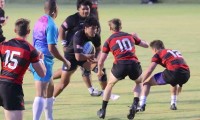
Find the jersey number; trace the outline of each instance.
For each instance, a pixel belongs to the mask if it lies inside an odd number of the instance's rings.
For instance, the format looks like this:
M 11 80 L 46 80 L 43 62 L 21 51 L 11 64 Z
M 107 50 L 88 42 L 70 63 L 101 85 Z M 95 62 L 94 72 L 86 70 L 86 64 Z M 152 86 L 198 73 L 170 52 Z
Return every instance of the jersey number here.
M 167 50 L 167 52 L 171 54 L 175 57 L 182 57 L 181 53 L 179 51 L 175 50 Z
M 119 46 L 121 51 L 128 50 L 132 50 L 132 48 L 130 40 L 128 38 L 124 38 L 124 39 L 121 40 L 123 41 L 117 40 L 116 42 Z
M 6 66 L 11 69 L 15 69 L 17 67 L 18 63 L 17 59 L 14 58 L 14 56 L 18 55 L 19 57 L 20 53 L 21 52 L 7 50 L 4 52 L 6 52 L 6 56 L 5 65 Z

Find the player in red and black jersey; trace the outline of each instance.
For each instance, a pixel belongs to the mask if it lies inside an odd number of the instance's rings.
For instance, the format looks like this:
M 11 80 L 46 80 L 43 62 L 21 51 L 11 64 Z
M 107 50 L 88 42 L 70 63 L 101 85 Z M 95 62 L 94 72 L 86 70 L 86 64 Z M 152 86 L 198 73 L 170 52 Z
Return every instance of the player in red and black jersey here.
M 25 40 L 30 32 L 29 23 L 30 23 L 28 20 L 24 19 L 18 19 L 15 24 L 15 33 L 17 34 L 16 38 L 14 38 L 8 41 L 4 42 L 3 41 L 0 45 L 1 69 L 0 80 L 0 105 L 4 108 L 6 120 L 22 120 L 23 118 L 23 114 L 22 110 L 24 110 L 24 96 L 22 87 L 24 75 L 30 63 L 33 63 L 33 66 L 38 74 L 42 77 L 46 75 L 46 69 L 44 65 L 40 62 L 41 57 L 42 59 L 42 54 L 38 53 L 36 49 L 29 43 Z
M 183 57 L 179 51 L 165 48 L 163 42 L 160 40 L 155 40 L 150 43 L 153 53 L 155 53 L 153 57 L 150 65 L 146 71 L 144 75 L 144 78 L 142 92 L 140 100 L 140 110 L 143 111 L 145 110 L 146 99 L 149 93 L 150 89 L 151 86 L 158 85 L 164 85 L 169 84 L 172 86 L 171 89 L 172 100 L 171 103 L 171 107 L 170 109 L 174 110 L 178 109 L 176 107 L 176 98 L 175 98 L 182 86 L 184 84 L 189 80 L 190 76 L 190 72 L 189 67 L 186 63 Z M 151 74 L 154 70 L 158 64 L 166 68 L 164 71 L 153 75 L 153 76 L 148 79 Z M 177 86 L 179 86 L 180 89 L 179 90 Z
M 139 60 L 136 55 L 135 49 L 135 45 L 142 46 L 140 47 L 148 48 L 148 43 L 142 40 L 135 34 L 129 34 L 121 31 L 122 26 L 121 25 L 121 20 L 116 18 L 109 21 L 109 26 L 112 33 L 112 35 L 108 38 L 104 44 L 100 58 L 98 62 L 98 69 L 99 67 L 98 75 L 101 76 L 103 75 L 102 71 L 101 71 L 104 65 L 104 63 L 107 57 L 109 52 L 112 52 L 113 55 L 115 60 L 114 59 L 113 67 L 112 67 L 110 75 L 109 80 L 104 92 L 103 99 L 102 107 L 98 112 L 98 116 L 101 118 L 105 118 L 107 104 L 112 90 L 112 88 L 118 81 L 124 79 L 128 75 L 130 79 L 135 81 L 136 85 L 134 91 L 134 101 L 129 114 L 127 117 L 130 119 L 134 118 L 135 112 L 135 106 L 138 104 L 139 100 L 140 84 L 142 76 L 141 77 L 142 71 Z

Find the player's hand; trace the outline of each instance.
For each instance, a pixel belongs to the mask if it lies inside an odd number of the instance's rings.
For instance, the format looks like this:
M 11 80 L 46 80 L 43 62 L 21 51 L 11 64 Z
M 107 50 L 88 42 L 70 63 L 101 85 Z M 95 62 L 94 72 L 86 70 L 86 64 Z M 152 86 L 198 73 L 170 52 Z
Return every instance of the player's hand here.
M 94 59 L 95 57 L 95 55 L 93 54 L 86 54 L 84 55 L 88 58 L 86 59 Z
M 97 75 L 99 78 L 103 76 L 104 74 L 105 73 L 101 70 L 98 70 Z
M 42 60 L 44 59 L 44 54 L 43 53 L 39 51 L 39 59 L 43 59 Z
M 71 67 L 71 63 L 67 60 L 65 60 L 64 63 L 67 68 L 68 71 Z
M 63 46 L 63 51 L 66 52 L 67 48 L 66 46 Z
M 97 63 L 98 62 L 96 58 L 92 59 L 88 59 L 87 61 L 93 63 Z

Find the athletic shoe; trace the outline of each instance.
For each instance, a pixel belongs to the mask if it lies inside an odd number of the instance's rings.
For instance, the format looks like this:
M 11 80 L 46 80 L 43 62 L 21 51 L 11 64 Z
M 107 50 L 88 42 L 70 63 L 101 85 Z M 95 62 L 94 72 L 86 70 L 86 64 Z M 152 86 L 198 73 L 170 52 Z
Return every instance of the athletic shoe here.
M 173 103 L 170 107 L 171 110 L 177 110 L 177 108 L 175 104 Z
M 127 116 L 127 117 L 129 120 L 133 120 L 135 116 L 136 110 L 136 106 L 134 105 L 132 105 L 129 110 L 129 112 Z
M 119 99 L 120 96 L 116 94 L 111 94 L 110 99 L 114 101 L 118 99 Z
M 92 93 L 89 94 L 92 96 L 97 96 L 97 97 L 102 95 L 103 92 L 101 91 L 96 90 L 98 89 L 93 89 Z
M 104 119 L 106 114 L 106 110 L 105 109 L 101 109 L 97 111 L 97 116 L 100 118 Z
M 142 105 L 144 106 L 138 106 L 136 110 L 136 112 L 141 112 L 145 111 L 146 104 Z

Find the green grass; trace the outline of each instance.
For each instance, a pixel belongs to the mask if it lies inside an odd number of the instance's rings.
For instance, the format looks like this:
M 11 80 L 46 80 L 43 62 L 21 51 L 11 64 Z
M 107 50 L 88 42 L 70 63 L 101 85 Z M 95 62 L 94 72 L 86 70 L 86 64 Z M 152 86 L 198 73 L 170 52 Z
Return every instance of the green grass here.
M 199 30 L 200 22 L 200 6 L 195 4 L 173 5 L 169 4 L 147 5 L 141 5 L 100 5 L 100 20 L 102 28 L 102 39 L 103 41 L 109 37 L 110 33 L 108 28 L 107 21 L 115 17 L 121 18 L 123 26 L 123 31 L 130 32 L 136 32 L 143 39 L 149 42 L 155 39 L 160 39 L 164 41 L 166 47 L 180 50 L 182 53 L 191 69 L 191 77 L 188 83 L 184 86 L 183 90 L 178 99 L 178 111 L 173 111 L 169 110 L 170 99 L 169 86 L 153 87 L 147 101 L 147 109 L 145 112 L 137 114 L 135 118 L 137 120 L 195 120 L 200 119 L 199 109 L 200 93 L 200 74 L 199 70 L 200 66 L 199 62 L 200 60 L 200 34 Z M 54 105 L 54 116 L 55 120 L 97 120 L 96 112 L 101 106 L 102 97 L 90 97 L 86 88 L 82 80 L 80 70 L 78 70 L 71 79 L 71 83 L 57 99 Z M 114 87 L 113 91 L 121 96 L 118 101 L 110 101 L 108 106 L 106 119 L 111 120 L 126 120 L 126 115 L 128 111 L 128 106 L 131 104 L 133 96 L 132 91 L 133 82 L 126 78 L 125 80 L 121 81 Z M 43 13 L 43 5 L 27 5 L 7 4 L 5 10 L 9 18 L 7 25 L 3 28 L 5 36 L 9 39 L 15 36 L 13 31 L 15 22 L 17 18 L 25 17 L 31 20 L 31 27 L 32 29 L 35 22 Z M 24 120 L 32 120 L 32 104 L 35 93 L 34 83 L 32 75 L 28 72 L 25 75 L 23 88 L 24 88 L 26 110 L 24 112 Z M 143 70 L 145 70 L 150 62 L 152 55 L 150 49 L 145 49 L 136 47 L 137 54 L 142 64 Z M 76 6 L 60 6 L 58 18 L 56 20 L 57 25 L 60 26 L 62 22 L 67 16 L 76 12 Z M 110 54 L 105 64 L 109 71 L 112 66 L 113 58 Z M 60 68 L 62 63 L 56 59 L 54 69 L 55 70 Z M 93 76 L 93 84 L 99 88 L 98 82 L 94 73 Z M 163 70 L 163 68 L 158 67 L 154 73 Z M 3 111 L 1 108 L 0 119 L 3 119 Z M 61 53 L 62 51 L 59 41 L 59 46 Z M 31 34 L 29 37 L 29 41 L 31 41 Z

